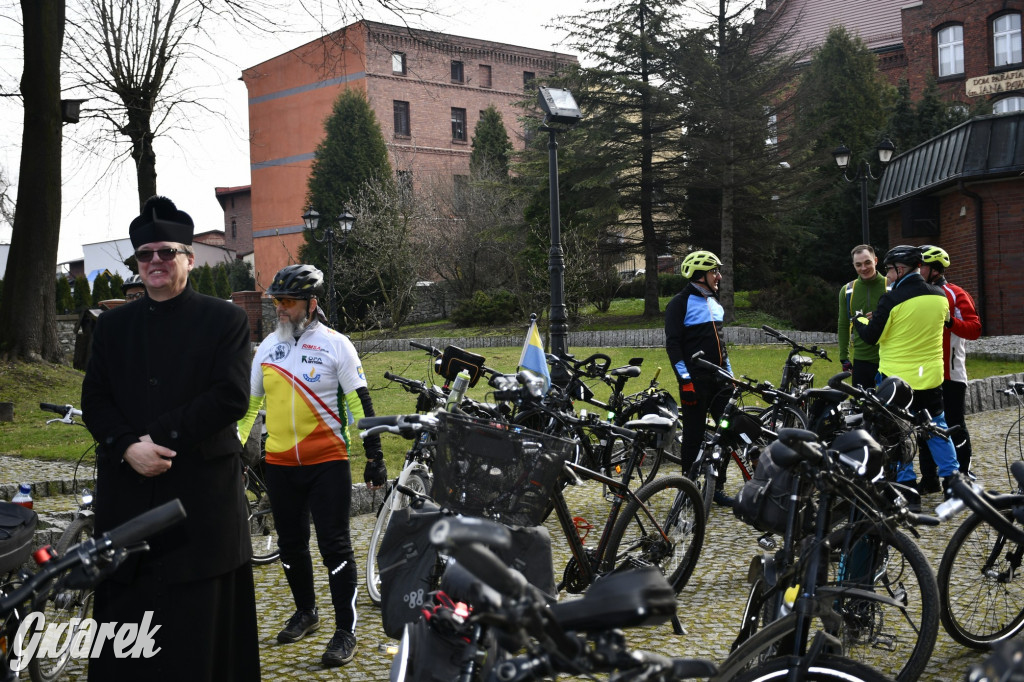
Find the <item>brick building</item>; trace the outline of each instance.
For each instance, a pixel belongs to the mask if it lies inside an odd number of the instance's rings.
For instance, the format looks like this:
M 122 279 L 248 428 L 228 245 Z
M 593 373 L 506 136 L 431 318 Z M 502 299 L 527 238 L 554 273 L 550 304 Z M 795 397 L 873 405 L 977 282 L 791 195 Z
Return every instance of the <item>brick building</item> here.
M 215 195 L 224 213 L 224 243 L 227 248 L 234 250 L 240 259 L 253 253 L 251 185 L 233 187 L 215 187 Z
M 366 95 L 380 125 L 399 181 L 415 190 L 431 183 L 446 183 L 454 188 L 469 173 L 472 133 L 482 111 L 493 104 L 498 109 L 515 148 L 523 149 L 524 141 L 514 103 L 522 99 L 529 82 L 577 59 L 569 55 L 370 22 L 363 20 L 243 71 L 242 77 L 249 94 L 251 189 L 251 229 L 257 287 L 263 289 L 276 271 L 294 260 L 304 239 L 301 216 L 306 208 L 307 181 L 316 146 L 324 136 L 323 124 L 339 94 L 346 88 L 360 88 Z
M 1020 265 L 1024 257 L 1024 60 L 1022 53 L 1022 20 L 1024 0 L 973 0 L 969 2 L 886 0 L 768 0 L 757 21 L 780 18 L 782 27 L 796 19 L 793 47 L 813 47 L 825 42 L 830 26 L 842 24 L 878 55 L 880 72 L 894 85 L 904 78 L 917 99 L 933 74 L 945 100 L 970 104 L 982 98 L 992 103 L 994 115 L 976 118 L 895 157 L 883 175 L 872 211 L 886 215 L 890 244 L 939 244 L 951 254 L 950 278 L 975 296 L 986 335 L 1024 334 L 1024 279 Z

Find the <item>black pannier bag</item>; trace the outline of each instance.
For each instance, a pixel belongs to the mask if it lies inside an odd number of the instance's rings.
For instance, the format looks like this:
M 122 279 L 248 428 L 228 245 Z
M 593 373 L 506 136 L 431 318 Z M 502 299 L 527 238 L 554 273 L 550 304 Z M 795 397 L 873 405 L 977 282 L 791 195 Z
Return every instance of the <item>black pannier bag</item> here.
M 2 500 L 0 504 L 0 576 L 18 570 L 28 559 L 32 552 L 33 540 L 37 522 L 37 516 L 35 512 L 23 506 Z
M 781 442 L 775 441 L 767 448 L 762 449 L 753 477 L 742 486 L 736 498 L 734 513 L 740 520 L 764 532 L 781 533 L 785 531 L 789 507 L 789 497 L 796 474 L 776 464 L 772 456 L 772 448 L 787 448 Z M 809 507 L 801 494 L 799 502 L 801 506 L 797 518 L 797 529 L 801 528 L 809 518 Z
M 377 559 L 381 583 L 381 615 L 383 628 L 388 637 L 396 639 L 401 637 L 404 626 L 419 619 L 423 608 L 431 604 L 429 595 L 434 590 L 438 580 L 437 569 L 438 550 L 429 542 L 429 530 L 443 515 L 437 504 L 423 501 L 422 505 L 408 506 L 393 512 L 382 540 Z
M 550 533 L 545 526 L 509 526 L 512 536 L 512 545 L 509 549 L 494 548 L 494 553 L 508 565 L 523 574 L 527 582 L 550 596 L 556 596 Z

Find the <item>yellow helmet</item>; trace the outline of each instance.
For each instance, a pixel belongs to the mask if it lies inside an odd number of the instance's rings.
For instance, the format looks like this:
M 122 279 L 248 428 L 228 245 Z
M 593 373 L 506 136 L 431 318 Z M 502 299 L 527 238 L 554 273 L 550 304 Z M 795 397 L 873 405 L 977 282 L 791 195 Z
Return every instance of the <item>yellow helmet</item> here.
M 922 254 L 922 259 L 925 264 L 931 265 L 938 264 L 944 269 L 948 268 L 950 264 L 950 259 L 948 253 L 940 247 L 931 245 L 924 245 L 920 247 Z
M 705 251 L 701 250 L 690 253 L 684 259 L 681 266 L 681 273 L 685 278 L 689 279 L 699 272 L 705 272 L 721 266 L 721 261 L 716 255 L 709 251 Z

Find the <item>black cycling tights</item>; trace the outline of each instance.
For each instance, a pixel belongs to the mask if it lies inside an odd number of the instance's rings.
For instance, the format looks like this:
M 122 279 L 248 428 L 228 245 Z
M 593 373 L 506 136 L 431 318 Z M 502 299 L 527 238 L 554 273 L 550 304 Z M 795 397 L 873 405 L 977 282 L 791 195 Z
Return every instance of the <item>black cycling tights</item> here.
M 353 632 L 356 618 L 355 602 L 358 574 L 350 537 L 349 521 L 351 492 L 351 475 L 348 461 L 333 461 L 305 466 L 266 465 L 266 480 L 286 576 L 298 609 L 312 609 L 316 604 L 312 562 L 309 547 L 311 517 L 316 529 L 317 543 L 327 571 L 337 629 Z

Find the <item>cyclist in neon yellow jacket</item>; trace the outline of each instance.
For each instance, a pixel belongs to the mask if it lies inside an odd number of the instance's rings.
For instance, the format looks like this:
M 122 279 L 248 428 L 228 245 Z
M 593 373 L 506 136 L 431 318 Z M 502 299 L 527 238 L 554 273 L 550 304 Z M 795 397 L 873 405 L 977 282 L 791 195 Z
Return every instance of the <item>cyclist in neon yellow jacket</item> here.
M 922 260 L 921 248 L 910 246 L 895 246 L 887 253 L 883 262 L 886 272 L 895 272 L 895 278 L 891 290 L 879 300 L 878 308 L 868 316 L 853 319 L 854 327 L 865 342 L 879 345 L 879 372 L 882 377 L 899 376 L 913 389 L 912 413 L 927 409 L 934 424 L 945 428 L 942 387 L 944 376 L 943 347 L 943 332 L 945 323 L 949 318 L 949 307 L 944 291 L 924 281 L 919 270 Z M 958 463 L 952 443 L 948 437 L 932 436 L 928 440 L 929 448 L 937 466 L 939 475 L 944 478 L 948 488 L 949 479 L 958 473 Z M 911 463 L 899 469 L 897 482 L 916 484 L 916 477 Z
M 266 397 L 266 481 L 280 548 L 281 561 L 297 610 L 277 637 L 279 643 L 294 642 L 320 627 L 309 546 L 311 517 L 316 527 L 318 544 L 326 568 L 335 616 L 335 631 L 320 661 L 328 668 L 351 662 L 355 649 L 357 571 L 350 536 L 349 521 L 352 480 L 349 462 L 353 438 L 349 427 L 374 412 L 358 353 L 348 338 L 325 325 L 317 302 L 324 282 L 321 271 L 310 265 L 291 265 L 278 272 L 266 293 L 274 298 L 279 321 L 277 330 L 260 344 L 252 363 L 249 412 L 238 426 L 243 443 Z M 382 486 L 388 478 L 378 435 L 362 441 L 367 460 L 363 478 L 370 486 Z

